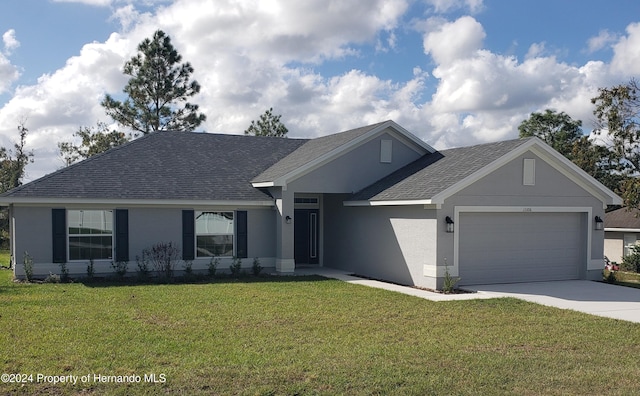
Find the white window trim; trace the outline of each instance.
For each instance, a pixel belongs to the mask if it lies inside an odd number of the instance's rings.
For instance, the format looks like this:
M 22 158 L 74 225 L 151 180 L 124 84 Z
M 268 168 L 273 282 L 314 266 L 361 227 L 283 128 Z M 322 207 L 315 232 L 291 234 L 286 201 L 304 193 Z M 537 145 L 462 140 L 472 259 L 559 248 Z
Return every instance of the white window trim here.
M 71 209 L 66 209 L 66 239 L 67 261 L 71 263 L 86 262 L 90 259 L 71 259 L 70 238 L 73 236 L 89 236 L 86 234 L 72 234 L 69 232 L 70 224 L 69 217 L 71 212 L 90 211 L 94 211 L 111 212 L 112 229 L 110 234 L 111 238 L 111 258 L 107 258 L 93 259 L 93 261 L 113 261 L 115 257 L 115 209 L 95 208 L 73 208 Z M 98 234 L 102 236 L 106 236 L 108 234 Z
M 195 236 L 194 241 L 195 255 L 194 259 L 204 259 L 212 257 L 222 257 L 220 258 L 235 257 L 236 255 L 237 242 L 236 238 L 237 236 L 235 220 L 236 222 L 236 212 L 232 210 L 195 210 L 194 213 L 195 218 L 194 219 Z M 198 216 L 203 213 L 232 213 L 232 219 L 233 229 L 231 233 L 206 233 L 204 234 L 198 233 L 197 226 L 197 220 Z M 231 234 L 232 238 L 232 254 L 229 256 L 198 256 L 198 236 L 226 236 Z

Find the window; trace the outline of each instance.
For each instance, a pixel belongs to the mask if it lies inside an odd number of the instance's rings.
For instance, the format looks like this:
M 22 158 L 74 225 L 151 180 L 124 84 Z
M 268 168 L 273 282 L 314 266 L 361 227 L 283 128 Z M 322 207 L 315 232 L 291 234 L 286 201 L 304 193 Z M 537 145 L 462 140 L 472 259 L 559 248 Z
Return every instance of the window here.
M 68 210 L 69 260 L 89 260 L 112 259 L 113 255 L 113 210 Z
M 634 252 L 633 249 L 637 244 L 637 239 L 636 234 L 629 233 L 625 233 L 623 236 L 623 240 L 624 244 L 623 246 L 624 250 L 623 253 L 624 257 L 631 255 Z
M 195 224 L 196 234 L 196 245 L 197 257 L 228 256 L 234 256 L 234 250 L 233 244 L 234 234 L 234 212 L 195 212 L 196 218 Z

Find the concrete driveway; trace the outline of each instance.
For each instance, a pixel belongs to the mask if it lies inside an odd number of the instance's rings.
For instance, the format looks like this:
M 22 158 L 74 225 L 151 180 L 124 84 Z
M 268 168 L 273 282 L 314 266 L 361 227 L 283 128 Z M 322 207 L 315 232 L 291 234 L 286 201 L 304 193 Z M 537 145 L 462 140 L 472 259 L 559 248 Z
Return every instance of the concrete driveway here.
M 465 289 L 476 291 L 480 294 L 486 294 L 504 297 L 512 297 L 549 306 L 565 309 L 570 309 L 595 315 L 640 323 L 640 289 L 612 285 L 600 282 L 581 280 L 574 280 L 570 281 L 537 282 L 527 283 L 501 284 L 464 286 Z

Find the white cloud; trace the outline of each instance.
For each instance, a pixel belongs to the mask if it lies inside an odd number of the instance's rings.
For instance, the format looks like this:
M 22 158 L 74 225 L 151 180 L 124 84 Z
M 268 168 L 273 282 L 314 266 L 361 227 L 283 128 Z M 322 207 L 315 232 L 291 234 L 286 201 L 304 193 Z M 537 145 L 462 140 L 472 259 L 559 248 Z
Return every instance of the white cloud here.
M 623 37 L 613 46 L 614 54 L 611 64 L 613 71 L 622 74 L 620 75 L 632 76 L 640 74 L 640 23 L 632 23 L 626 29 L 627 35 Z
M 469 16 L 464 16 L 453 22 L 447 22 L 438 27 L 433 31 L 426 31 L 423 42 L 425 53 L 430 54 L 436 63 L 441 64 L 447 64 L 459 59 L 473 56 L 476 51 L 482 48 L 483 41 L 486 35 L 482 26 L 473 18 Z
M 10 29 L 2 35 L 4 50 L 0 52 L 0 94 L 8 92 L 12 85 L 19 77 L 20 73 L 17 67 L 11 63 L 8 57 L 15 48 L 19 47 L 20 44 L 15 37 L 15 29 Z
M 592 53 L 596 52 L 617 41 L 619 37 L 615 34 L 610 32 L 606 29 L 602 29 L 598 35 L 591 38 L 587 41 L 587 52 Z
M 535 43 L 531 44 L 527 53 L 525 56 L 525 59 L 530 59 L 542 56 L 545 54 L 546 50 L 545 45 L 546 47 L 546 42 L 542 42 L 540 43 Z
M 583 120 L 585 131 L 591 129 L 592 109 L 590 99 L 596 96 L 598 87 L 609 86 L 614 79 L 607 65 L 602 62 L 590 62 L 582 66 L 570 65 L 559 61 L 553 56 L 546 56 L 545 43 L 532 43 L 524 61 L 520 62 L 514 57 L 497 54 L 482 48 L 483 28 L 472 17 L 464 17 L 452 22 L 440 22 L 438 28 L 426 31 L 424 38 L 426 53 L 431 55 L 436 65 L 431 74 L 438 80 L 436 90 L 431 101 L 424 106 L 432 131 L 425 137 L 437 147 L 450 147 L 517 137 L 517 126 L 532 112 L 550 108 L 566 112 L 574 118 Z M 635 43 L 636 33 L 632 26 L 629 30 L 630 37 L 619 42 L 621 47 L 630 41 Z
M 15 31 L 14 29 L 10 29 L 4 33 L 2 37 L 4 45 L 5 50 L 4 51 L 5 54 L 10 55 L 12 51 L 20 46 L 20 42 L 16 39 L 15 35 Z
M 472 14 L 476 14 L 483 10 L 484 8 L 483 0 L 426 0 L 425 2 L 433 7 L 435 13 L 441 14 L 459 10 L 463 10 L 471 13 Z

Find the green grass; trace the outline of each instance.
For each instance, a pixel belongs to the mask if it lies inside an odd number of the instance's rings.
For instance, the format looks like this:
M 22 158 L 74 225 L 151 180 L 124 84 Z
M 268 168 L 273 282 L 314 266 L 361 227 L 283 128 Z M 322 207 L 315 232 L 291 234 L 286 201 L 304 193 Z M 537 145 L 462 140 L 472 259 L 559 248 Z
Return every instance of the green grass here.
M 0 267 L 7 267 L 8 269 L 10 262 L 10 252 L 7 250 L 0 250 Z
M 612 272 L 607 270 L 603 270 L 603 277 L 606 281 L 608 276 L 613 275 L 613 284 L 640 289 L 640 275 L 639 273 L 623 271 L 616 271 Z
M 637 394 L 640 375 L 640 325 L 508 299 L 434 302 L 386 291 L 315 277 L 265 279 L 241 281 L 226 280 L 197 284 L 138 285 L 30 284 L 10 282 L 10 271 L 0 271 L 0 360 L 3 373 L 33 373 L 35 382 L 22 385 L 0 383 L 0 394 L 186 394 L 242 394 L 251 395 L 328 394 L 398 395 L 455 394 L 510 394 L 527 395 L 550 394 Z M 124 375 L 165 374 L 166 383 L 115 384 L 93 382 L 75 385 L 35 383 L 37 373 L 48 375 Z

